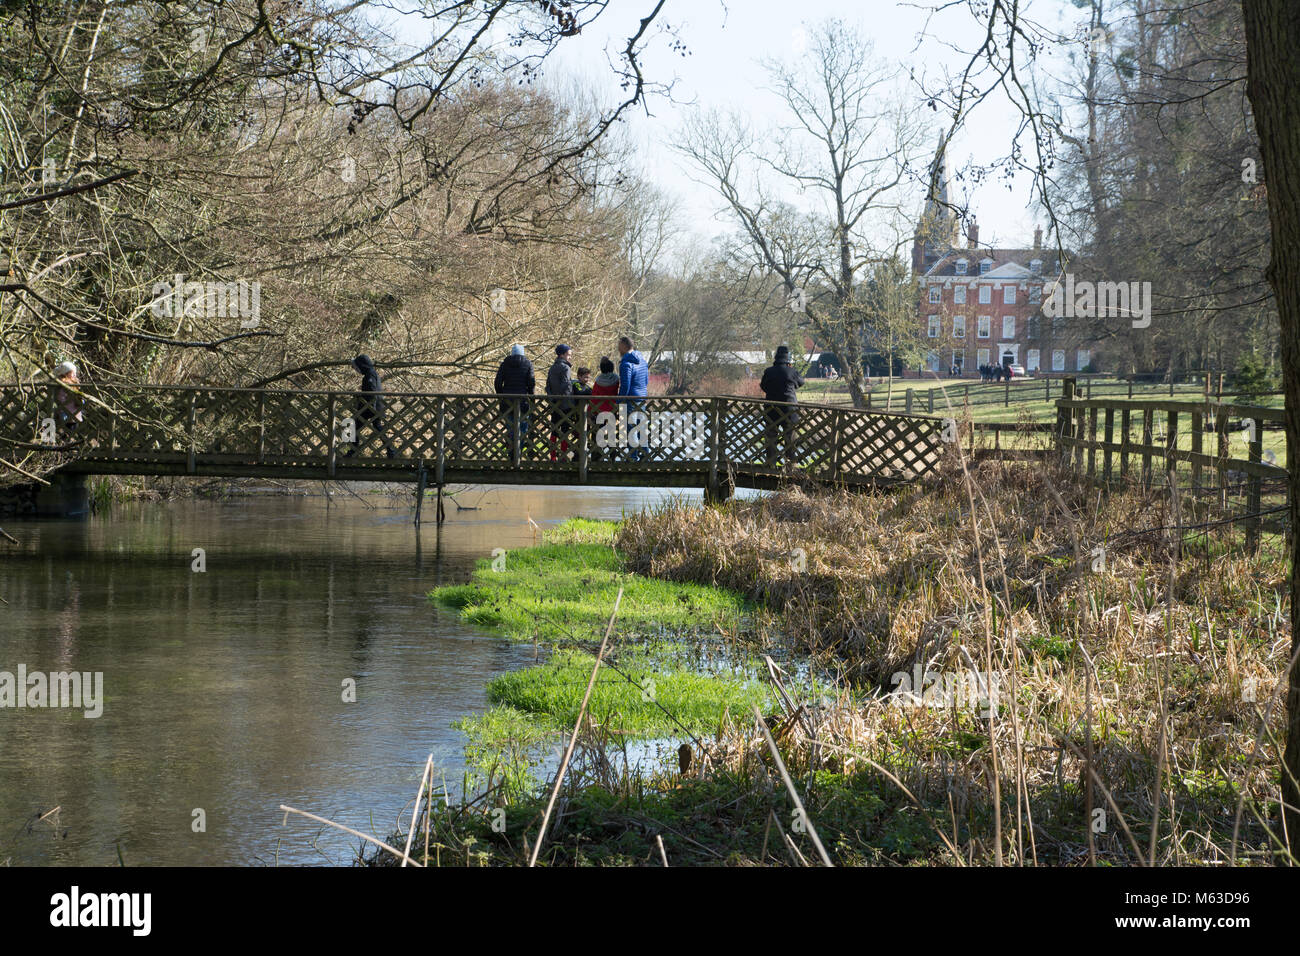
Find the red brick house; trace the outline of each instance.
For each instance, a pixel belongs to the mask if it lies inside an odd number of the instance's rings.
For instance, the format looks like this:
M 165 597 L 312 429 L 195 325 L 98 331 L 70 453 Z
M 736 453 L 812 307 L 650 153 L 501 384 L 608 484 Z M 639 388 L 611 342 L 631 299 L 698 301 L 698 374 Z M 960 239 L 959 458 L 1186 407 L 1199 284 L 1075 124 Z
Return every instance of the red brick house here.
M 976 375 L 980 365 L 1007 364 L 1023 366 L 1027 374 L 1077 372 L 1099 366 L 1099 354 L 1078 322 L 1044 316 L 1041 306 L 1053 283 L 1063 270 L 1056 250 L 1042 249 L 1042 229 L 1037 228 L 1032 248 L 994 248 L 979 245 L 977 224 L 971 223 L 964 248 L 957 243 L 956 222 L 947 203 L 947 185 L 941 181 L 938 201 L 928 200 L 925 215 L 939 241 L 914 240 L 912 268 L 918 284 L 917 315 L 924 341 L 931 346 L 919 372 L 946 375 L 955 367 L 962 374 Z

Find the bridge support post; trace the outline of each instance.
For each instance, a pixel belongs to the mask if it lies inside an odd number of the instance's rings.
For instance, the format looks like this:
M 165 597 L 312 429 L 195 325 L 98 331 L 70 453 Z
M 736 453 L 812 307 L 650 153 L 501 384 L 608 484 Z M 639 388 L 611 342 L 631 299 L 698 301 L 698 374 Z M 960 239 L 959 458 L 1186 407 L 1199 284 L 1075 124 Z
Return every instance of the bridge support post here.
M 437 486 L 436 525 L 439 529 L 445 520 L 445 514 L 443 498 L 443 486 L 440 482 Z
M 424 464 L 424 460 L 420 458 L 418 466 L 418 471 L 415 514 L 415 525 L 418 529 L 421 523 L 422 505 L 425 495 L 426 481 L 426 470 Z
M 35 485 L 35 492 L 33 498 L 34 510 L 36 517 L 78 517 L 88 515 L 90 511 L 90 498 L 86 476 L 66 474 L 56 472 L 48 476 L 48 485 Z

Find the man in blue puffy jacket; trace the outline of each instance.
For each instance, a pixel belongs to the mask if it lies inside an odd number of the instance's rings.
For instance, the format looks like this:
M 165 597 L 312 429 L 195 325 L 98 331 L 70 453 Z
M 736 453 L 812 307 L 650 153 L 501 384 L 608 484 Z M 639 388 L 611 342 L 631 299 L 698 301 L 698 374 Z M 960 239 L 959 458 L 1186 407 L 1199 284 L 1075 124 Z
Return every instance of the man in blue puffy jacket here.
M 621 356 L 618 369 L 619 377 L 619 395 L 624 396 L 628 435 L 637 434 L 641 439 L 640 444 L 628 443 L 633 445 L 629 456 L 631 460 L 640 460 L 644 452 L 646 437 L 644 433 L 647 426 L 644 402 L 627 400 L 648 396 L 648 366 L 640 353 L 635 350 L 632 340 L 624 335 L 618 341 L 618 350 Z M 642 428 L 632 431 L 637 424 L 641 424 Z

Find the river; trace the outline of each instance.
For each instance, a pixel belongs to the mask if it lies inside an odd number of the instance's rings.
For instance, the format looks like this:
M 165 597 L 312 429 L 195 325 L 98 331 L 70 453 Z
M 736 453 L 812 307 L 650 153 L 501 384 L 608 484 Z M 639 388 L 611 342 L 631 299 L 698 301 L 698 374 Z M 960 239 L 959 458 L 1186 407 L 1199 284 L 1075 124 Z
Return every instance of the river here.
M 441 531 L 434 526 L 431 497 L 422 531 L 413 529 L 410 496 L 335 493 L 334 498 L 269 496 L 124 504 L 87 520 L 5 521 L 4 526 L 21 544 L 0 543 L 0 672 L 102 672 L 102 714 L 87 718 L 84 708 L 0 708 L 0 865 L 224 865 L 346 864 L 353 859 L 358 839 L 277 811 L 282 802 L 384 838 L 398 827 L 398 814 L 411 803 L 429 753 L 449 787 L 459 789 L 464 738 L 452 722 L 486 707 L 484 684 L 497 674 L 531 663 L 534 650 L 464 624 L 427 601 L 430 588 L 466 580 L 475 559 L 535 542 L 531 519 L 544 529 L 574 515 L 610 518 L 668 499 L 670 492 L 599 488 L 478 488 L 460 493 Z

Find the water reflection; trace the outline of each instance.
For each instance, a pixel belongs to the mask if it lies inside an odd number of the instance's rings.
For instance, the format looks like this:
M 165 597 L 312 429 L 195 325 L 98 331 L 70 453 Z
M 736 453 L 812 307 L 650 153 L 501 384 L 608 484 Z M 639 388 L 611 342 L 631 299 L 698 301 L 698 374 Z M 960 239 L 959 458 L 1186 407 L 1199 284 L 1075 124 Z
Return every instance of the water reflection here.
M 246 498 L 230 501 L 130 505 L 85 521 L 5 522 L 21 545 L 0 547 L 0 671 L 103 671 L 104 715 L 86 720 L 81 709 L 0 709 L 0 863 L 109 865 L 121 858 L 129 865 L 348 862 L 355 840 L 327 829 L 313 845 L 314 826 L 302 820 L 281 827 L 281 802 L 378 834 L 387 834 L 415 793 L 424 759 L 431 751 L 453 789 L 460 775 L 462 736 L 449 727 L 458 717 L 485 707 L 484 685 L 493 675 L 532 662 L 532 650 L 468 627 L 426 602 L 430 587 L 464 580 L 476 558 L 533 543 L 530 517 L 544 528 L 574 514 L 608 518 L 667 499 L 668 493 L 610 489 L 487 489 L 461 495 L 464 511 L 448 503 L 448 520 L 440 532 L 428 517 L 417 538 L 408 497 Z M 202 549 L 206 571 L 192 571 L 195 549 Z M 355 702 L 344 701 L 348 679 L 355 681 Z M 195 832 L 201 810 L 207 831 Z

